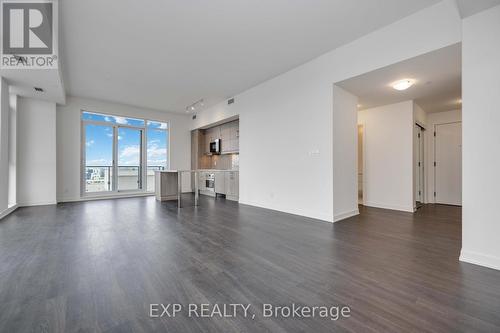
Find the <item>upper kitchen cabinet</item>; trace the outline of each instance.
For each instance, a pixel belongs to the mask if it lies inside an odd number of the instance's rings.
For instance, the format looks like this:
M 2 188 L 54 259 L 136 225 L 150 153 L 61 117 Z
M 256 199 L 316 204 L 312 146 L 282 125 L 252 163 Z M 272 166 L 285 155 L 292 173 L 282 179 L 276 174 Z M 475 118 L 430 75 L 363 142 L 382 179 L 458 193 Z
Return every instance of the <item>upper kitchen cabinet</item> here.
M 221 142 L 221 153 L 224 154 L 235 153 L 239 153 L 239 120 L 229 122 L 221 125 L 209 128 L 202 130 L 202 134 L 199 139 L 203 139 L 203 150 L 204 154 L 210 154 L 210 142 L 220 138 Z
M 221 125 L 221 153 L 235 153 L 239 152 L 239 121 L 235 121 Z
M 205 130 L 205 151 L 208 155 L 210 152 L 210 142 L 211 142 L 217 139 L 220 139 L 220 126 L 216 126 L 216 127 L 209 128 Z

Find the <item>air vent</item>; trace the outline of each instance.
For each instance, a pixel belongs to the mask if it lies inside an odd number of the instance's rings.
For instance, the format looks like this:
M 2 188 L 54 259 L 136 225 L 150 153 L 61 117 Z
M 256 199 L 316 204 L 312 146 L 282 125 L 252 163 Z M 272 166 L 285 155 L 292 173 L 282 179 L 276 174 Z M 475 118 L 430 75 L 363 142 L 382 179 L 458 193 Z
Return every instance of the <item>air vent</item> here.
M 197 116 L 195 115 L 193 115 L 192 118 L 192 120 L 195 120 Z
M 227 103 L 229 105 L 234 103 L 235 102 L 234 98 L 232 98 L 228 100 Z
M 44 92 L 44 89 L 43 89 L 39 87 L 34 87 L 34 90 L 37 92 Z

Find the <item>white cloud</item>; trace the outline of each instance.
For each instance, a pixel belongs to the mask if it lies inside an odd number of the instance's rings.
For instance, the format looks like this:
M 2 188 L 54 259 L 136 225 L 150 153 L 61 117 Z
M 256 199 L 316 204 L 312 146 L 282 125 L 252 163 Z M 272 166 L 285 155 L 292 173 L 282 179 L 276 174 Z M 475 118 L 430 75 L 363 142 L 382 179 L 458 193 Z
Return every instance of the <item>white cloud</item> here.
M 107 122 L 115 122 L 119 124 L 128 124 L 128 122 L 126 118 L 117 116 L 105 116 L 104 119 Z
M 159 128 L 162 129 L 167 129 L 167 123 L 161 123 Z
M 128 124 L 128 122 L 126 118 L 117 116 L 112 117 L 114 118 L 116 123 L 121 124 Z
M 121 136 L 116 137 L 119 139 L 117 140 L 122 140 L 124 138 Z
M 140 160 L 140 147 L 137 145 L 132 146 L 131 144 L 131 146 L 127 146 L 122 150 L 120 152 L 119 158 L 120 164 L 131 165 L 138 165 Z
M 167 151 L 165 147 L 160 147 L 155 143 L 151 143 L 148 145 L 147 152 L 147 162 L 148 166 L 162 166 L 166 165 L 167 159 Z
M 94 140 L 90 140 L 86 142 L 86 146 L 88 147 L 92 146 L 95 142 Z

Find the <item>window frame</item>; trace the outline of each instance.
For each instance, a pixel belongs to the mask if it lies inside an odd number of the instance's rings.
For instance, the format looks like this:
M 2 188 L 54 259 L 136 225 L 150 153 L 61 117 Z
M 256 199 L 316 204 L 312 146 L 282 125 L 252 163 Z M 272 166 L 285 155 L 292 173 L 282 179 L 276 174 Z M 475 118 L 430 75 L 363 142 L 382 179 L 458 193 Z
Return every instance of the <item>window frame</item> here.
M 148 168 L 147 157 L 148 121 L 163 123 L 167 124 L 167 129 L 152 129 L 150 130 L 164 131 L 166 136 L 167 143 L 166 148 L 166 170 L 170 169 L 170 141 L 171 122 L 167 121 L 140 117 L 128 116 L 92 111 L 85 109 L 81 109 L 79 114 L 80 118 L 81 149 L 80 154 L 80 193 L 82 198 L 89 198 L 117 196 L 121 196 L 133 194 L 153 194 L 155 191 L 148 191 L 148 181 L 147 172 Z M 112 153 L 113 159 L 111 168 L 113 172 L 112 179 L 112 187 L 111 191 L 90 192 L 86 192 L 86 133 L 85 126 L 89 124 L 94 125 L 101 125 L 111 127 L 113 131 L 113 142 Z M 120 127 L 141 130 L 141 151 L 140 180 L 141 188 L 129 190 L 118 190 L 118 130 Z M 83 119 L 83 113 L 91 113 L 106 116 L 128 118 L 144 121 L 144 126 L 139 126 L 124 124 L 119 124 L 115 122 L 92 120 Z

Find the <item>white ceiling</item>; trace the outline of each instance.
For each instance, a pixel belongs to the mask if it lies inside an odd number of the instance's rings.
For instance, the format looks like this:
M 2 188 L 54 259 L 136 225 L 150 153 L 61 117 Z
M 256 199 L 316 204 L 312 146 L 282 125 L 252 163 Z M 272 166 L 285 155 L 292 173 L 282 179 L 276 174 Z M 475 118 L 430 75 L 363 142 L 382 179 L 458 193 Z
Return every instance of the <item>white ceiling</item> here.
M 500 0 L 456 0 L 459 11 L 462 18 L 465 18 L 479 12 L 490 8 L 497 5 L 500 5 Z
M 337 47 L 440 1 L 436 0 L 321 0 L 301 1 L 279 0 L 151 0 L 147 1 L 129 0 L 65 0 L 61 3 L 62 55 L 64 59 L 64 76 L 67 92 L 71 95 L 95 98 L 163 110 L 184 112 L 186 106 L 204 97 L 206 107 L 217 103 Z
M 65 103 L 65 99 L 66 97 L 61 78 L 59 69 L 47 69 L 43 70 L 39 69 L 2 69 L 0 72 L 1 76 L 7 79 L 8 84 L 12 87 L 11 93 L 25 97 L 37 98 L 58 103 Z M 39 87 L 45 91 L 41 93 L 35 91 L 34 87 Z
M 427 112 L 438 112 L 461 108 L 461 44 L 456 44 L 370 72 L 338 83 L 336 84 L 359 97 L 360 110 L 409 100 L 413 100 Z M 391 85 L 394 81 L 406 78 L 413 79 L 417 82 L 409 89 L 402 91 L 394 90 Z

